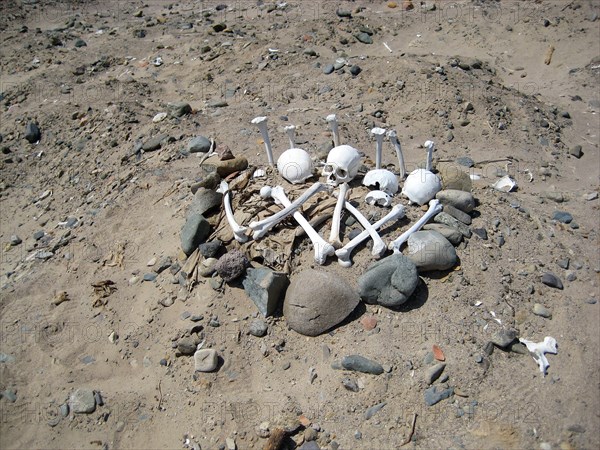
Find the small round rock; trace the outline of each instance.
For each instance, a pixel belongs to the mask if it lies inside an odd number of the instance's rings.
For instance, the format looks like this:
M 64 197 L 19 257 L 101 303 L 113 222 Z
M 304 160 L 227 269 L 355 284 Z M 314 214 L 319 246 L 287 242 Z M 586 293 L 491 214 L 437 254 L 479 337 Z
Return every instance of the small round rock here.
M 259 319 L 254 319 L 250 324 L 249 329 L 249 333 L 254 336 L 259 337 L 263 337 L 267 334 L 268 328 L 268 327 L 267 323 L 263 320 Z

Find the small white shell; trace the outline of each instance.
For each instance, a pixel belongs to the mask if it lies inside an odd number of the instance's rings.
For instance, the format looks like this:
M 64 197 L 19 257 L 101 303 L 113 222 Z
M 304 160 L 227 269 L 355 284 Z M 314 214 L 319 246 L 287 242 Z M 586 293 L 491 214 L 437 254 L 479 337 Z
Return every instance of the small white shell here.
M 368 193 L 365 198 L 365 201 L 367 204 L 375 206 L 375 205 L 380 206 L 386 207 L 391 205 L 392 201 L 391 196 L 385 192 L 377 190 Z
M 277 168 L 282 177 L 293 184 L 297 184 L 304 183 L 306 179 L 311 177 L 313 174 L 313 164 L 309 154 L 305 150 L 297 148 L 291 148 L 293 149 L 286 150 L 279 158 L 277 162 Z
M 363 179 L 363 185 L 364 185 L 370 188 L 378 189 L 392 195 L 396 194 L 399 188 L 397 176 L 385 169 L 375 169 L 368 172 Z
M 438 176 L 427 170 L 423 169 L 417 169 L 409 174 L 405 182 L 402 190 L 402 194 L 409 198 L 410 201 L 417 204 L 422 205 L 432 200 L 435 196 L 442 188 L 441 182 Z

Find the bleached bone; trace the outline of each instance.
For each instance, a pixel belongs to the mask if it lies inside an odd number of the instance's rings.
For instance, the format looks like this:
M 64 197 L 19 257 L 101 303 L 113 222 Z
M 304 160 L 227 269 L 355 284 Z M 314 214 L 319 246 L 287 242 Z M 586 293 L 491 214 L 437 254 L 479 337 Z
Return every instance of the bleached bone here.
M 343 247 L 335 252 L 338 257 L 338 263 L 343 267 L 350 267 L 352 264 L 350 256 L 355 247 L 357 246 L 369 236 L 369 231 L 363 230 L 360 234 Z M 372 228 L 376 230 L 378 229 L 388 222 L 402 218 L 405 214 L 405 208 L 401 205 L 395 205 L 387 215 L 372 225 Z
M 438 199 L 434 199 L 429 202 L 429 208 L 427 212 L 414 224 L 410 228 L 389 244 L 388 249 L 394 251 L 394 253 L 400 253 L 400 248 L 403 243 L 407 241 L 410 236 L 421 229 L 432 217 L 441 212 L 443 208 L 441 204 Z
M 386 247 L 384 242 L 379 235 L 376 230 L 373 226 L 363 214 L 348 201 L 346 201 L 345 204 L 346 209 L 355 217 L 362 226 L 369 234 L 373 241 L 372 256 L 378 257 L 385 251 Z
M 291 148 L 282 153 L 277 162 L 277 168 L 282 177 L 293 184 L 297 184 L 304 183 L 306 179 L 313 176 L 313 164 L 309 154 L 305 150 L 297 148 Z
M 284 128 L 284 129 L 287 133 L 290 145 L 290 149 L 296 148 L 295 143 L 295 131 L 296 127 L 294 125 L 290 125 L 285 127 Z
M 274 166 L 274 162 L 272 150 L 267 127 L 267 117 L 260 116 L 253 119 L 251 123 L 258 126 L 262 136 L 267 154 L 269 165 Z
M 327 183 L 334 186 L 350 181 L 356 177 L 360 163 L 360 154 L 356 149 L 348 145 L 341 145 L 335 147 L 329 152 L 326 163 L 322 170 L 322 175 L 327 178 Z
M 337 118 L 335 114 L 331 114 L 326 117 L 326 119 L 330 126 L 332 131 L 334 143 L 334 147 L 338 147 L 340 145 L 339 136 L 339 130 L 338 125 Z
M 423 169 L 417 169 L 410 173 L 405 182 L 402 190 L 402 194 L 409 198 L 410 202 L 422 205 L 430 201 L 442 188 L 441 181 L 438 176 L 427 170 Z
M 526 345 L 527 349 L 531 352 L 533 359 L 538 363 L 540 370 L 545 377 L 549 363 L 546 357 L 545 358 L 545 353 L 557 354 L 557 341 L 552 337 L 546 336 L 543 342 L 536 343 L 522 338 L 518 338 L 520 342 Z
M 376 127 L 371 130 L 371 134 L 375 135 L 376 141 L 376 169 L 381 169 L 382 146 L 384 137 L 387 130 L 377 127 Z
M 369 171 L 364 177 L 362 182 L 365 186 L 386 192 L 388 194 L 392 195 L 396 194 L 399 188 L 397 176 L 387 169 L 375 169 Z
M 318 193 L 329 189 L 328 185 L 318 182 L 316 182 L 291 204 L 275 214 L 260 221 L 253 221 L 249 226 L 253 231 L 253 238 L 257 240 L 264 236 L 269 230 L 283 219 L 291 214 L 295 211 L 311 197 Z M 260 191 L 262 196 L 262 190 L 269 187 L 265 187 Z
M 216 191 L 223 194 L 223 199 L 225 210 L 227 220 L 229 224 L 233 231 L 234 238 L 241 243 L 247 242 L 249 238 L 246 233 L 249 227 L 240 226 L 235 220 L 232 209 L 231 204 L 231 192 L 229 189 L 228 183 L 225 181 L 221 181 L 220 186 Z
M 424 147 L 426 147 L 427 151 L 426 170 L 431 171 L 432 169 L 432 159 L 435 143 L 429 140 L 424 143 Z
M 371 191 L 367 194 L 365 198 L 365 202 L 369 205 L 374 206 L 379 206 L 386 207 L 391 205 L 392 200 L 390 195 L 383 191 L 375 190 L 376 191 Z
M 334 247 L 323 239 L 308 222 L 305 218 L 299 211 L 294 211 L 293 216 L 297 222 L 305 231 L 313 245 L 315 262 L 320 265 L 324 264 L 328 256 L 333 255 L 335 251 Z M 281 186 L 277 186 L 269 190 L 269 194 L 274 200 L 282 205 L 287 209 L 292 205 Z M 261 188 L 261 195 L 266 194 L 266 188 L 264 192 Z
M 395 130 L 390 130 L 387 135 L 390 141 L 395 148 L 398 159 L 399 167 L 399 172 L 400 180 L 404 180 L 406 176 L 406 171 L 404 159 L 402 151 L 400 142 L 398 141 L 397 134 Z
M 340 240 L 340 229 L 341 215 L 345 205 L 346 201 L 345 202 L 348 189 L 348 183 L 344 183 L 340 185 L 340 191 L 338 195 L 338 200 L 335 207 L 332 222 L 331 230 L 330 234 L 329 241 L 335 249 L 342 247 L 342 244 Z

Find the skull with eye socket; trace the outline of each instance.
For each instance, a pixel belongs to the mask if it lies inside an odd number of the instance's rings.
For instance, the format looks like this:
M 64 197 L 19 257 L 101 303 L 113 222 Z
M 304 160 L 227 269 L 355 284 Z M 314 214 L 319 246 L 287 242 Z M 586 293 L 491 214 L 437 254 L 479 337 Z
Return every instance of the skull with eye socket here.
M 360 154 L 356 149 L 348 145 L 342 145 L 335 147 L 329 152 L 326 163 L 321 174 L 327 178 L 327 183 L 334 186 L 351 181 L 357 174 L 360 162 Z

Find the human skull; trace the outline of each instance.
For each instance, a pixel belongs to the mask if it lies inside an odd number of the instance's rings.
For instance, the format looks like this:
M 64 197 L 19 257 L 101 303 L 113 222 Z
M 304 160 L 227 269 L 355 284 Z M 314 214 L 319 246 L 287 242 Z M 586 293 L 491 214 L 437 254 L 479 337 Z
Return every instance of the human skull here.
M 342 183 L 351 181 L 357 174 L 360 161 L 360 156 L 358 150 L 348 145 L 342 145 L 335 147 L 329 152 L 326 163 L 322 171 L 323 176 L 327 177 L 327 183 L 336 186 Z
M 285 151 L 279 158 L 277 162 L 277 168 L 283 178 L 293 184 L 297 184 L 304 183 L 306 179 L 312 176 L 313 165 L 309 154 L 305 150 L 297 148 L 292 148 Z
M 393 195 L 397 193 L 399 188 L 397 177 L 391 171 L 384 169 L 375 169 L 368 172 L 363 179 L 363 184 L 369 188 L 383 191 L 390 195 Z

